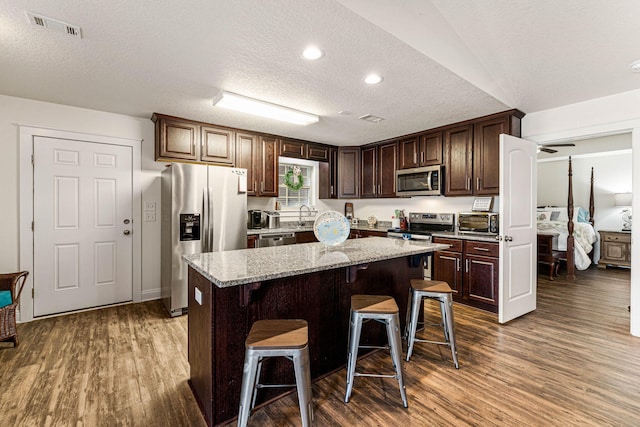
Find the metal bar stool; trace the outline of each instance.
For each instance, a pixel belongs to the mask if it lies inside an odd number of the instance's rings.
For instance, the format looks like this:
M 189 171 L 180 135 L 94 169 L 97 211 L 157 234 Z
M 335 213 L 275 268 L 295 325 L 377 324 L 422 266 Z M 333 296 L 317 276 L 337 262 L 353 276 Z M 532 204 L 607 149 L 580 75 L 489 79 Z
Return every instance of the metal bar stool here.
M 355 376 L 360 376 L 390 378 L 397 378 L 404 408 L 408 408 L 405 385 L 404 386 L 401 353 L 402 353 L 398 305 L 391 296 L 367 295 L 353 295 L 351 299 L 349 341 L 347 368 L 347 381 L 345 403 L 348 403 L 352 393 Z M 355 371 L 358 352 L 358 348 L 389 348 L 395 372 L 394 375 L 359 373 Z M 385 324 L 388 338 L 388 346 L 359 346 L 361 332 L 363 321 L 374 320 Z
M 313 419 L 313 413 L 310 368 L 308 345 L 308 325 L 305 320 L 295 319 L 281 320 L 257 320 L 252 326 L 245 343 L 246 348 L 238 420 L 238 426 L 246 427 L 250 413 L 254 409 L 258 388 L 289 387 L 297 386 L 299 404 L 303 426 L 310 426 Z M 263 360 L 270 357 L 284 357 L 293 361 L 296 380 L 296 384 L 260 384 L 260 374 Z
M 409 361 L 415 342 L 423 342 L 441 345 L 446 345 L 451 348 L 453 360 L 457 370 L 459 367 L 455 340 L 453 310 L 452 309 L 452 291 L 447 282 L 415 279 L 412 279 L 408 305 L 407 316 L 406 335 L 408 343 L 406 361 Z M 442 323 L 433 325 L 442 326 L 445 340 L 444 342 L 434 341 L 416 338 L 416 333 L 421 305 L 424 298 L 433 299 L 439 301 Z

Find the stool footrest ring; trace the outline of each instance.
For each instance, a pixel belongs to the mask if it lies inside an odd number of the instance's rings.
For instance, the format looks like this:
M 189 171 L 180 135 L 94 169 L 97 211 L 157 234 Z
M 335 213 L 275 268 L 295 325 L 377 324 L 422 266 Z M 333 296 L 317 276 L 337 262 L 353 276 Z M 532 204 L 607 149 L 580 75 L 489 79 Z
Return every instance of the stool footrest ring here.
M 369 377 L 386 378 L 397 378 L 397 375 L 393 374 L 395 375 L 387 374 L 388 375 L 382 374 L 377 374 L 361 373 L 355 372 L 354 375 L 355 376 Z

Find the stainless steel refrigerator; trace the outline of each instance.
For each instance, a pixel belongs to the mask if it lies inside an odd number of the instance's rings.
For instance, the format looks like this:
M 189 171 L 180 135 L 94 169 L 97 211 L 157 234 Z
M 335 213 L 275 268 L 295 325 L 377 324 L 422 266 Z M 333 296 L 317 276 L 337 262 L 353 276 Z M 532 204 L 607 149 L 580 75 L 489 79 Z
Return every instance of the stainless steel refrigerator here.
M 213 252 L 246 248 L 247 236 L 247 222 L 246 169 L 189 164 L 173 163 L 161 173 L 161 193 L 162 199 L 161 219 L 162 223 L 161 248 L 161 298 L 166 308 L 172 317 L 187 313 L 188 302 L 187 287 L 188 269 L 186 264 L 182 259 L 182 255 L 206 252 Z

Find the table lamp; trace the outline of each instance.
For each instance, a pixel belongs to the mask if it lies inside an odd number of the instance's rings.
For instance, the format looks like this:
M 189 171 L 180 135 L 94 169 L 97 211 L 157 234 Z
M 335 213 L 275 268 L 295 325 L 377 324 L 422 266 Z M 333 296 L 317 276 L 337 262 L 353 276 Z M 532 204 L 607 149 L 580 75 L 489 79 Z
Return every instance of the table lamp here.
M 631 209 L 632 203 L 632 193 L 614 193 L 614 206 L 624 207 L 626 208 L 621 211 L 622 215 L 623 225 L 622 231 L 631 231 L 631 227 L 632 213 Z

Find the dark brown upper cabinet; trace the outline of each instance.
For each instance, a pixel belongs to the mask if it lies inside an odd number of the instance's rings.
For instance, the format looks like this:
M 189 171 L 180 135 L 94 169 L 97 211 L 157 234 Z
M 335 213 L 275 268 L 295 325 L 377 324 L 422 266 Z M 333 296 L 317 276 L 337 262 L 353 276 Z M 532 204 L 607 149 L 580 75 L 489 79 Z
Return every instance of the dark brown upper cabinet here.
M 327 147 L 327 157 L 328 161 L 319 163 L 319 199 L 338 199 L 338 149 L 335 147 Z
M 474 123 L 474 141 L 473 150 L 474 162 L 473 166 L 474 174 L 474 194 L 479 195 L 498 195 L 500 190 L 499 186 L 500 172 L 500 134 L 507 134 L 520 137 L 520 121 L 523 116 L 521 112 L 517 111 L 510 114 L 480 120 Z
M 235 151 L 236 167 L 247 169 L 247 196 L 257 196 L 259 187 L 258 184 L 258 180 L 261 173 L 258 169 L 259 163 L 259 157 L 258 153 L 259 147 L 259 135 L 250 133 L 236 132 L 236 138 Z
M 476 119 L 444 129 L 445 196 L 479 195 L 499 195 L 500 153 L 500 134 L 504 133 L 518 137 L 520 136 L 520 123 L 524 113 L 517 110 L 512 110 Z
M 155 151 L 155 160 L 168 160 L 175 159 L 193 161 L 199 160 L 199 124 L 172 117 L 153 114 L 152 119 L 155 124 L 155 134 L 156 138 Z
M 397 168 L 397 145 L 395 141 L 383 144 L 362 148 L 361 153 L 361 190 L 360 197 L 365 198 L 372 198 L 395 197 L 395 172 Z
M 251 133 L 237 132 L 235 148 L 236 167 L 247 169 L 247 195 L 261 197 L 276 197 L 278 193 L 278 158 L 277 154 L 279 139 Z
M 443 153 L 442 132 L 438 131 L 414 136 L 398 140 L 398 160 L 399 164 L 398 169 L 406 169 L 424 166 L 435 165 L 439 165 L 443 163 Z
M 258 183 L 259 187 L 256 195 L 266 197 L 277 197 L 278 193 L 278 148 L 280 140 L 278 138 L 270 136 L 260 136 L 259 147 L 258 153 L 259 157 L 257 175 L 259 179 Z
M 235 159 L 235 132 L 231 130 L 227 129 L 209 126 L 201 126 L 201 161 L 221 165 L 233 166 Z
M 155 160 L 179 160 L 199 162 L 216 165 L 229 166 L 234 165 L 235 147 L 235 133 L 232 129 L 210 125 L 184 119 L 154 113 L 152 117 L 156 129 L 155 134 L 156 138 L 155 145 Z
M 323 162 L 330 162 L 330 150 L 336 148 L 325 145 L 315 144 L 309 143 L 307 146 L 307 160 L 313 160 Z M 336 153 L 337 156 L 337 150 Z
M 338 147 L 338 198 L 359 198 L 360 168 L 360 147 Z
M 294 158 L 303 159 L 307 159 L 307 143 L 303 141 L 298 141 L 285 139 L 281 139 L 279 145 L 279 156 Z
M 472 159 L 473 153 L 473 127 L 470 123 L 445 129 L 444 134 L 444 158 L 445 174 L 444 178 L 445 186 L 445 195 L 450 196 L 473 195 L 472 181 L 473 167 Z

